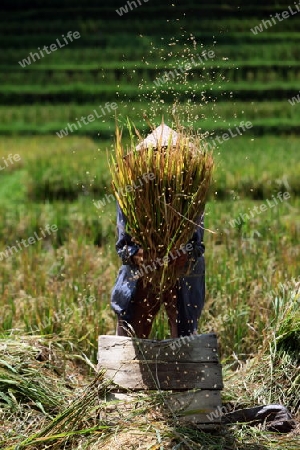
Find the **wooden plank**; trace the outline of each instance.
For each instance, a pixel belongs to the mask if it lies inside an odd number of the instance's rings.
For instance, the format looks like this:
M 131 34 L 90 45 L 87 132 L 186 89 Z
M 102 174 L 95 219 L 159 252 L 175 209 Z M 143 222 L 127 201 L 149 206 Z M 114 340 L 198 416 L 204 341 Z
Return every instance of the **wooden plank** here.
M 221 404 L 221 396 L 220 391 L 200 390 L 191 390 L 179 393 L 164 391 L 160 397 L 163 398 L 163 408 L 165 408 L 165 413 L 174 419 L 178 420 L 182 423 L 207 424 L 206 428 L 217 424 L 221 424 L 222 411 Z M 106 397 L 107 403 L 106 413 L 112 414 L 114 411 L 127 410 L 132 410 L 137 405 L 141 405 L 142 400 L 150 397 L 140 392 L 131 393 L 109 392 Z M 147 394 L 151 395 L 151 391 L 147 391 Z
M 168 362 L 162 363 L 139 361 L 125 362 L 123 365 L 116 361 L 100 366 L 106 369 L 105 377 L 112 380 L 118 385 L 123 388 L 136 390 L 143 389 L 184 390 L 196 388 L 207 389 L 214 389 L 218 390 L 223 388 L 221 365 L 216 363 L 188 363 Z
M 217 343 L 217 339 L 214 333 L 202 335 L 193 335 L 175 339 L 171 339 L 158 341 L 146 339 L 141 339 L 117 336 L 102 335 L 98 339 L 98 359 L 99 367 L 107 367 L 108 363 L 119 361 L 121 366 L 125 362 L 137 360 L 153 361 L 160 362 L 164 361 L 175 362 L 218 362 Z
M 184 423 L 201 423 L 212 424 L 221 423 L 221 415 L 219 412 L 221 409 L 221 393 L 217 390 L 213 391 L 209 390 L 192 390 L 189 391 L 166 395 L 166 403 L 168 407 L 179 420 Z

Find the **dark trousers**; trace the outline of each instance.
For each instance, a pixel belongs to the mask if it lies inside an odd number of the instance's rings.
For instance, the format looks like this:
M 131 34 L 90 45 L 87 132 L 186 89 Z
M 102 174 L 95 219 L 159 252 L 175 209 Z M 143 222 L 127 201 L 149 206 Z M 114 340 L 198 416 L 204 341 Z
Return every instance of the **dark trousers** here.
M 133 299 L 130 303 L 128 309 L 128 315 L 131 319 L 126 322 L 119 317 L 117 328 L 117 335 L 126 336 L 134 335 L 139 338 L 148 338 L 152 327 L 153 322 L 161 306 L 164 305 L 166 310 L 172 338 L 189 335 L 197 332 L 198 322 L 204 305 L 205 295 L 205 266 L 204 257 L 202 256 L 196 259 L 188 276 L 184 276 L 179 279 L 174 287 L 162 293 L 160 297 L 156 297 L 151 290 L 151 285 L 143 286 L 142 280 L 138 281 L 136 292 Z

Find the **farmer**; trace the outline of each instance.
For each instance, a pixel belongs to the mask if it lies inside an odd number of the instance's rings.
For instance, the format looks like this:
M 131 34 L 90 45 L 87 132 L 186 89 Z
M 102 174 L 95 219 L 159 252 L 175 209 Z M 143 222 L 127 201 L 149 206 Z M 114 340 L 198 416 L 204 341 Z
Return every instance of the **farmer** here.
M 142 266 L 143 258 L 143 251 L 126 231 L 127 219 L 117 203 L 117 228 L 118 236 L 116 246 L 117 252 L 121 259 L 122 263 L 115 286 L 112 293 L 111 306 L 118 316 L 117 335 L 124 336 L 134 335 L 139 338 L 148 338 L 151 330 L 154 319 L 163 303 L 167 313 L 172 339 L 197 333 L 198 322 L 204 305 L 205 291 L 205 269 L 203 235 L 204 230 L 203 223 L 203 216 L 198 219 L 198 225 L 182 253 L 175 256 L 172 262 L 180 274 L 175 285 L 157 297 L 152 292 L 149 281 L 145 286 L 142 279 L 134 276 Z M 141 145 L 154 146 L 159 142 L 162 147 L 167 146 L 169 141 L 171 132 L 173 141 L 177 139 L 177 133 L 165 125 L 157 128 L 136 149 L 141 149 Z

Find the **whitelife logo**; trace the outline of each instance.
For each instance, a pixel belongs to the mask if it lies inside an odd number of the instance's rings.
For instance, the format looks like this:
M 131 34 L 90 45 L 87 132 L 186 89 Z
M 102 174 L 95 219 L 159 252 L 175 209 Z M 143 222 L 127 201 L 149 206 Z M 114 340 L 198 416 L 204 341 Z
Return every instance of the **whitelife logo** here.
M 231 128 L 227 129 L 228 133 L 223 133 L 221 137 L 218 135 L 211 140 L 207 142 L 207 147 L 211 149 L 213 149 L 217 146 L 216 141 L 220 144 L 221 144 L 225 141 L 229 140 L 231 138 L 239 136 L 237 135 L 242 135 L 242 134 L 241 130 L 245 132 L 247 128 L 247 130 L 253 127 L 253 126 L 252 122 L 248 121 L 247 122 L 241 121 L 239 125 L 240 126 L 235 127 L 235 131 L 236 130 L 238 134 L 235 134 Z
M 42 240 L 51 234 L 58 231 L 58 228 L 56 224 L 51 225 L 47 224 L 44 231 L 41 227 L 40 229 L 42 237 L 38 237 L 40 236 L 35 232 L 34 231 L 34 236 L 30 236 L 27 240 L 22 238 L 20 243 L 17 239 L 16 243 L 16 247 L 15 245 L 11 246 L 7 246 L 5 251 L 1 252 L 0 253 L 0 261 L 7 258 L 13 254 L 18 252 L 26 247 L 26 248 L 34 244 L 38 241 Z
M 296 95 L 298 96 L 295 96 L 290 99 L 288 99 L 288 103 L 289 102 L 291 106 L 295 106 L 293 105 L 300 103 L 300 93 L 298 94 Z
M 186 75 L 187 71 L 191 70 L 193 66 L 196 67 L 199 63 L 200 61 L 200 64 L 204 64 L 204 60 L 207 61 L 209 57 L 210 58 L 214 58 L 215 57 L 215 53 L 211 50 L 207 52 L 204 50 L 201 55 L 197 55 L 190 58 L 189 62 L 187 62 L 170 71 L 165 71 L 162 77 L 157 77 L 154 81 L 155 86 L 158 87 L 166 83 L 171 80 L 173 80 L 177 77 L 181 77 L 185 75 Z M 198 57 L 199 62 L 194 60 L 194 58 Z M 177 72 L 180 71 L 181 73 Z
M 94 114 L 90 114 L 87 116 L 82 116 L 80 119 L 76 118 L 75 119 L 77 122 L 77 127 L 75 123 L 68 123 L 66 128 L 62 129 L 58 132 L 56 132 L 56 134 L 60 139 L 69 134 L 69 130 L 71 134 L 75 130 L 82 127 L 80 121 L 85 125 L 94 121 L 96 115 L 96 118 L 100 118 L 106 115 L 106 113 L 101 105 L 99 105 L 99 107 L 102 111 L 103 115 L 97 113 L 96 109 L 92 110 L 95 115 Z M 115 111 L 118 107 L 117 103 L 111 102 L 113 103 L 106 102 L 104 108 L 106 108 L 108 112 L 111 112 L 111 110 Z M 72 129 L 73 126 L 76 129 Z
M 36 57 L 40 61 L 41 57 L 45 57 L 43 51 L 47 54 L 52 54 L 50 53 L 59 49 L 57 48 L 62 48 L 69 44 L 68 40 L 66 39 L 68 38 L 70 42 L 73 42 L 73 37 L 74 39 L 78 39 L 81 37 L 79 32 L 77 31 L 74 32 L 70 31 L 67 34 L 67 38 L 63 35 L 62 34 L 63 41 L 64 39 L 65 44 L 62 44 L 59 39 L 56 39 L 57 45 L 54 43 L 49 46 L 44 46 L 42 50 L 38 46 L 39 53 L 34 53 L 30 52 L 28 57 L 23 59 L 22 61 L 18 61 L 18 62 L 21 66 L 23 68 L 30 65 L 31 63 L 36 61 Z M 48 47 L 50 47 L 50 51 L 48 51 Z
M 288 10 L 286 10 L 280 13 L 276 13 L 274 18 L 272 14 L 270 14 L 271 20 L 267 19 L 268 20 L 262 20 L 262 22 L 258 25 L 253 28 L 250 29 L 253 34 L 256 35 L 259 33 L 264 31 L 264 29 L 268 29 L 269 25 L 271 28 L 272 26 L 277 24 L 277 21 L 281 22 L 285 19 L 287 19 L 291 16 L 296 14 L 300 12 L 300 1 L 298 4 L 294 1 L 295 8 L 296 6 L 296 11 L 291 8 L 293 7 L 289 6 L 288 5 Z
M 267 198 L 266 203 L 262 203 L 261 205 L 257 206 L 256 206 L 250 210 L 249 208 L 249 214 L 245 213 L 240 213 L 238 217 L 236 219 L 229 221 L 230 226 L 232 227 L 239 226 L 248 221 L 256 215 L 258 215 L 270 208 L 272 208 L 278 205 L 279 203 L 277 199 L 282 203 L 284 201 L 289 199 L 290 197 L 290 193 L 288 192 L 278 192 L 277 194 L 277 198 L 273 195 L 272 197 L 273 201 L 268 199 Z
M 142 186 L 144 182 L 148 183 L 150 181 L 155 179 L 155 174 L 151 172 L 149 173 L 145 173 L 134 182 L 130 185 L 126 185 L 125 188 L 117 190 L 117 195 L 118 197 L 122 196 L 126 196 L 128 192 L 132 192 L 133 190 L 137 189 Z M 96 203 L 93 199 L 94 204 L 97 209 L 99 209 L 105 206 L 106 204 L 116 200 L 115 196 L 112 194 L 106 194 L 104 199 L 100 200 L 99 199 Z
M 146 275 L 144 274 L 148 275 L 148 270 L 150 273 L 158 269 L 158 266 L 162 267 L 163 266 L 170 263 L 170 262 L 175 260 L 179 257 L 183 255 L 187 254 L 187 252 L 192 252 L 193 248 L 193 244 L 189 243 L 185 245 L 181 244 L 180 248 L 173 252 L 175 253 L 169 252 L 169 254 L 168 255 L 162 258 L 156 258 L 155 260 L 151 261 L 151 264 L 147 265 L 143 264 L 139 266 L 139 270 L 136 271 L 136 275 L 139 277 Z
M 137 0 L 137 2 L 133 1 L 127 1 L 127 3 L 123 6 L 116 10 L 116 11 L 119 16 L 123 16 L 123 14 L 125 14 L 129 12 L 128 7 L 128 5 L 131 11 L 139 6 L 141 6 L 142 5 L 141 0 Z M 150 0 L 143 0 L 144 3 L 146 3 Z M 138 6 L 137 4 L 138 2 Z
M 4 165 L 3 167 L 1 162 L 0 167 L 0 171 L 1 171 L 8 167 L 16 162 L 21 160 L 21 158 L 19 154 L 13 154 L 15 155 L 9 154 L 9 156 L 7 157 L 2 157 L 2 158 Z
M 171 340 L 174 342 L 170 343 L 170 348 L 174 351 L 175 351 L 177 347 L 179 349 L 181 348 L 183 344 L 188 344 L 191 340 L 195 339 L 196 334 L 192 334 L 188 336 L 184 336 L 176 339 Z

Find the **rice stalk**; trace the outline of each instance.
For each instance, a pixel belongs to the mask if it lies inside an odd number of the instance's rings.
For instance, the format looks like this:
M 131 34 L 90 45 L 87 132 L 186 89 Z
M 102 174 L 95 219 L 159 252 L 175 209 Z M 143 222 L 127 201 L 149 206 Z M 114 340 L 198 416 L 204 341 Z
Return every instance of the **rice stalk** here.
M 51 417 L 57 413 L 62 404 L 63 395 L 66 391 L 62 382 L 58 378 L 50 380 L 46 378 L 41 370 L 43 364 L 38 360 L 38 356 L 41 351 L 41 347 L 31 345 L 25 342 L 22 342 L 12 339 L 5 338 L 0 340 L 0 352 L 1 356 L 0 363 L 0 410 L 20 411 L 21 405 L 30 404 L 32 408 L 39 410 L 46 416 Z
M 199 219 L 203 213 L 211 180 L 213 167 L 213 159 L 211 154 L 205 150 L 205 146 L 199 137 L 186 134 L 180 131 L 175 145 L 170 138 L 167 146 L 159 141 L 156 147 L 141 146 L 137 151 L 132 139 L 129 149 L 125 150 L 122 144 L 122 133 L 116 126 L 116 133 L 115 156 L 110 163 L 110 168 L 114 193 L 128 221 L 128 232 L 143 249 L 145 266 L 152 263 L 157 264 L 150 276 L 143 275 L 144 282 L 151 281 L 153 288 L 158 293 L 174 285 L 179 275 L 176 265 L 171 262 L 169 256 L 170 252 L 178 254 L 192 237 L 195 227 L 199 226 Z M 152 179 L 145 180 L 145 174 L 151 174 Z M 157 261 L 164 261 L 158 267 Z
M 273 301 L 273 311 L 269 312 L 275 316 L 265 333 L 264 342 L 257 355 L 242 366 L 240 370 L 232 375 L 228 380 L 228 388 L 238 396 L 242 404 L 246 406 L 253 406 L 253 404 L 265 404 L 274 403 L 281 404 L 289 408 L 292 413 L 299 414 L 300 399 L 300 363 L 299 352 L 300 330 L 300 314 L 299 310 L 300 296 L 299 282 L 293 281 L 289 285 L 288 292 L 280 297 L 276 297 Z
M 82 435 L 88 435 L 95 432 L 101 432 L 111 427 L 101 423 L 91 426 L 90 419 L 99 408 L 99 398 L 107 391 L 110 381 L 104 381 L 104 371 L 101 371 L 92 382 L 84 389 L 83 393 L 76 398 L 71 404 L 60 413 L 45 427 L 40 431 L 32 435 L 28 438 L 22 441 L 18 446 L 19 449 L 54 441 L 60 445 L 64 441 L 70 437 Z M 13 447 L 8 447 L 4 450 L 9 450 Z

